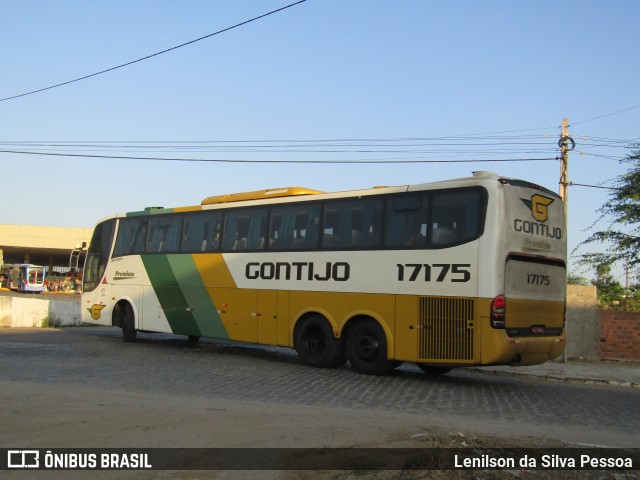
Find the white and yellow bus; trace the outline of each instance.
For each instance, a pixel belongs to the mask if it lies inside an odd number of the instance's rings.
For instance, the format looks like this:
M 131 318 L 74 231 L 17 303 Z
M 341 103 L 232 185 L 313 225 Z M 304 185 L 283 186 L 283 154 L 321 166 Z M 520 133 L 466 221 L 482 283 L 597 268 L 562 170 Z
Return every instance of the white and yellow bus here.
M 314 367 L 338 367 L 348 362 L 358 372 L 381 375 L 404 362 L 413 362 L 430 375 L 444 373 L 455 367 L 478 365 L 527 365 L 541 363 L 560 355 L 565 345 L 566 263 L 566 237 L 563 202 L 557 194 L 529 182 L 501 177 L 489 172 L 475 172 L 473 177 L 422 184 L 330 193 L 295 187 L 208 197 L 201 205 L 168 209 L 156 207 L 106 218 L 96 226 L 87 255 L 83 279 L 82 312 L 84 322 L 122 327 L 124 341 L 135 340 L 137 331 L 183 334 L 194 340 L 205 337 L 295 348 L 303 362 Z

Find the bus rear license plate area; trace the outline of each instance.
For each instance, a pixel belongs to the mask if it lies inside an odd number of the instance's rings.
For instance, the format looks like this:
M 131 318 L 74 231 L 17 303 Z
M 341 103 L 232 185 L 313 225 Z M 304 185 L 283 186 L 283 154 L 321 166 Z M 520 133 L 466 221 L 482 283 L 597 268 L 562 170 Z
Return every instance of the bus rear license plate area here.
M 530 328 L 530 333 L 533 335 L 545 335 L 546 333 L 546 327 L 543 325 L 535 325 Z

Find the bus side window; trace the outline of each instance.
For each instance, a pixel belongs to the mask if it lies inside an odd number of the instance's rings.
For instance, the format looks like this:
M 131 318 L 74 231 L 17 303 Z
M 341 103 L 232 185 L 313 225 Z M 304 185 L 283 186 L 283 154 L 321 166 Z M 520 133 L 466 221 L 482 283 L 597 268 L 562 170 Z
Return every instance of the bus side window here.
M 470 190 L 465 192 L 460 191 L 435 193 L 433 197 L 432 228 L 431 243 L 433 247 L 439 248 L 461 244 L 472 240 L 480 234 L 482 194 L 480 190 Z
M 382 200 L 378 198 L 372 199 L 361 199 L 328 203 L 325 209 L 323 245 L 326 248 L 374 248 L 380 245 L 382 214 Z
M 157 215 L 149 218 L 149 237 L 146 251 L 149 253 L 160 252 L 177 252 L 180 245 L 180 233 L 182 229 L 182 216 L 171 214 L 169 215 Z
M 394 197 L 387 203 L 387 219 L 385 241 L 385 246 L 393 248 L 408 248 L 425 247 L 426 243 L 429 201 L 427 195 L 412 194 Z
M 147 237 L 148 217 L 131 217 L 121 219 L 119 225 L 115 249 L 112 257 L 116 257 L 144 252 Z
M 220 247 L 220 238 L 222 223 L 222 213 L 215 211 L 205 211 L 185 215 L 182 245 L 182 252 L 210 252 L 219 251 Z
M 229 251 L 254 250 L 260 250 L 264 249 L 266 244 L 267 222 L 268 217 L 266 208 L 256 208 L 252 209 L 235 209 L 227 212 L 224 232 L 223 245 L 223 249 Z
M 324 248 L 336 248 L 340 246 L 340 241 L 338 235 L 338 212 L 334 210 L 330 210 L 328 206 L 325 211 L 323 227 L 324 227 L 323 231 L 322 244 Z
M 272 214 L 269 241 L 269 248 L 276 250 L 292 250 L 313 249 L 317 248 L 319 239 L 319 228 L 320 205 L 312 205 L 305 204 L 279 207 L 273 209 Z

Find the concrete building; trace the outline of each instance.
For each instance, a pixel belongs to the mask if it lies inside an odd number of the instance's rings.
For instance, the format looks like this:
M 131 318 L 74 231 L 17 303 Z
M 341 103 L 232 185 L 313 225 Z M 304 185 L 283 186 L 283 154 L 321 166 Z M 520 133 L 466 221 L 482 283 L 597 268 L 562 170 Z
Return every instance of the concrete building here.
M 47 227 L 0 224 L 0 264 L 30 263 L 47 266 L 50 273 L 55 270 L 64 271 L 69 267 L 70 257 L 72 250 L 88 245 L 94 228 Z

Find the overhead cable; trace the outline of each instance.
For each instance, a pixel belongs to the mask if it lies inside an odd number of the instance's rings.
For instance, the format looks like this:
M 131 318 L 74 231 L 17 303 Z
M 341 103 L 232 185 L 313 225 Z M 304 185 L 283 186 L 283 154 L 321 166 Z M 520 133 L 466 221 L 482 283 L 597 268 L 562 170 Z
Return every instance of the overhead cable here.
M 620 190 L 620 188 L 615 187 L 611 187 L 595 185 L 583 184 L 571 182 L 568 183 L 569 186 L 577 186 L 584 187 L 601 189 L 616 190 Z
M 208 159 L 186 158 L 152 157 L 101 155 L 75 154 L 65 153 L 36 152 L 6 150 L 0 150 L 0 153 L 6 153 L 27 155 L 84 158 L 113 159 L 120 160 L 171 161 L 176 162 L 197 162 L 249 164 L 359 164 L 402 164 L 443 163 L 471 163 L 494 162 L 521 162 L 544 161 L 556 161 L 559 157 L 533 158 L 505 159 L 481 159 L 449 160 L 402 160 L 398 159 L 386 160 L 276 160 L 229 159 Z
M 627 108 L 609 113 L 588 119 L 577 122 L 572 122 L 571 125 L 572 127 L 581 124 L 589 122 L 610 116 L 616 115 L 625 112 L 638 108 L 640 105 L 636 105 Z
M 113 67 L 91 74 L 51 86 L 20 94 L 0 99 L 0 102 L 18 98 L 30 95 L 52 89 L 63 86 L 93 77 L 131 65 L 169 52 L 206 39 L 220 34 L 247 24 L 266 17 L 307 1 L 308 0 L 299 0 L 299 1 L 250 19 L 207 35 L 173 47 L 157 52 L 135 60 Z

